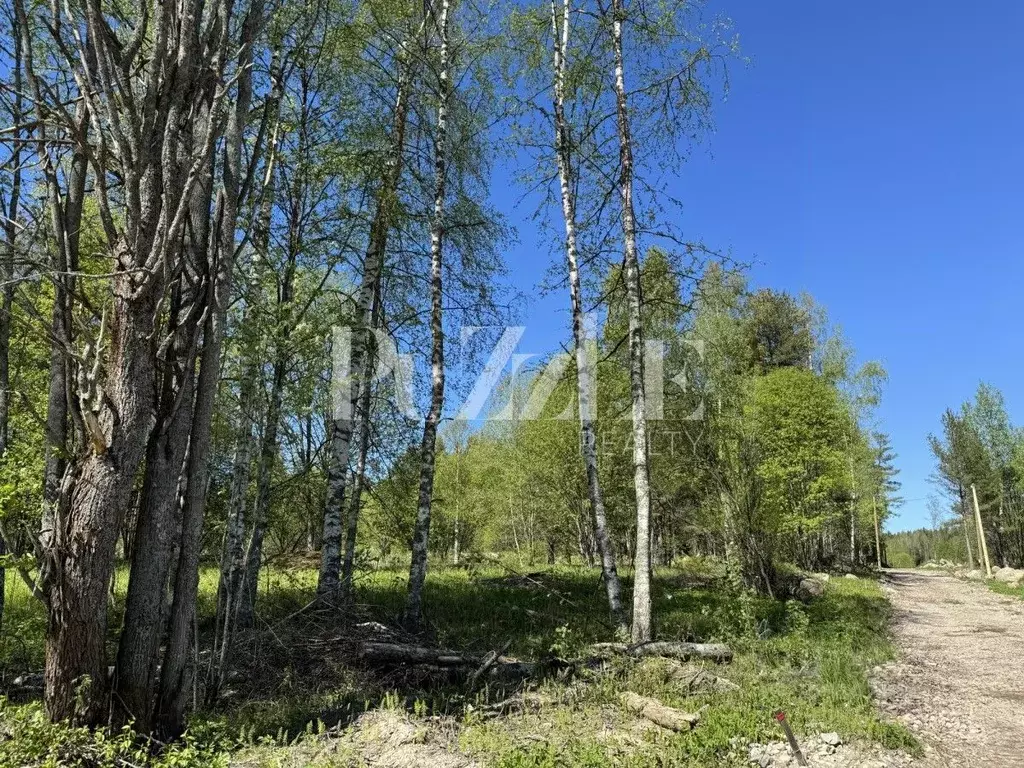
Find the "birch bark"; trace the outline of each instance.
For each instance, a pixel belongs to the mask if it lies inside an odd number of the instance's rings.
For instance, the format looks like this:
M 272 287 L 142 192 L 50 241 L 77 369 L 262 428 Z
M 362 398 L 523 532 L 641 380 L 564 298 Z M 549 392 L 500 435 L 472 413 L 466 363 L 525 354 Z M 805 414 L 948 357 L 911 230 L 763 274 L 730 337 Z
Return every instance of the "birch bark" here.
M 650 484 L 644 372 L 644 348 L 641 315 L 641 292 L 635 216 L 633 198 L 633 157 L 624 69 L 623 42 L 623 21 L 625 14 L 623 0 L 612 0 L 612 36 L 614 59 L 614 85 L 619 143 L 619 190 L 624 251 L 624 277 L 627 299 L 634 478 L 637 511 L 634 569 L 633 615 L 631 635 L 633 643 L 645 642 L 651 639 L 651 602 L 650 591 L 651 569 Z
M 577 397 L 581 434 L 581 446 L 586 475 L 588 496 L 594 526 L 595 540 L 601 560 L 602 573 L 611 615 L 616 625 L 625 628 L 625 620 L 621 600 L 621 586 L 617 571 L 615 555 L 608 530 L 606 513 L 598 475 L 596 432 L 595 427 L 596 399 L 595 342 L 589 339 L 583 316 L 582 295 L 577 248 L 576 200 L 572 185 L 571 142 L 565 112 L 564 80 L 570 29 L 570 2 L 564 0 L 561 22 L 559 22 L 556 4 L 551 0 L 551 17 L 554 46 L 554 94 L 555 148 L 559 175 L 562 210 L 565 226 L 565 243 L 577 371 Z
M 428 547 L 435 468 L 437 427 L 442 413 L 445 387 L 442 288 L 443 245 L 445 221 L 445 203 L 447 168 L 447 131 L 448 111 L 451 89 L 449 66 L 449 0 L 440 0 L 438 19 L 439 47 L 438 77 L 439 83 L 439 97 L 434 142 L 435 193 L 431 229 L 430 291 L 431 295 L 431 374 L 432 382 L 430 406 L 425 418 L 421 449 L 421 465 L 416 522 L 412 542 L 412 553 L 404 622 L 411 631 L 420 631 L 423 620 L 423 590 L 427 569 Z

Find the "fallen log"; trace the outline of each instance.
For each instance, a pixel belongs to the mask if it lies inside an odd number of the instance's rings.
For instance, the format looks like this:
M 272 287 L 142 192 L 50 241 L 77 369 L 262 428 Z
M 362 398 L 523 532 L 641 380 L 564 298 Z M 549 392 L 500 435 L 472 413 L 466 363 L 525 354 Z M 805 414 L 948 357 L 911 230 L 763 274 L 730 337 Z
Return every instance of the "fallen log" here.
M 678 732 L 686 732 L 696 727 L 700 718 L 697 714 L 686 713 L 665 705 L 654 699 L 642 696 L 632 692 L 625 692 L 620 695 L 620 699 L 627 710 L 648 720 L 662 727 Z
M 456 651 L 409 644 L 378 642 L 363 642 L 360 649 L 360 657 L 369 663 L 386 664 L 427 664 L 445 667 L 460 666 L 479 666 L 480 660 L 476 657 L 464 655 Z
M 700 692 L 709 692 L 726 693 L 738 691 L 740 686 L 729 680 L 714 674 L 706 669 L 702 665 L 694 663 L 681 663 L 674 659 L 658 659 L 664 674 L 664 682 L 681 685 L 688 694 Z
M 361 643 L 359 655 L 365 664 L 382 666 L 403 665 L 433 667 L 463 672 L 467 674 L 475 673 L 474 684 L 484 675 L 506 678 L 525 678 L 534 676 L 538 670 L 538 664 L 510 659 L 493 652 L 483 657 L 447 649 L 399 643 L 378 642 L 374 641 Z
M 601 659 L 616 655 L 628 655 L 635 658 L 650 657 L 662 657 L 688 661 L 694 659 L 704 659 L 720 663 L 730 662 L 734 656 L 732 650 L 724 644 L 714 643 L 709 644 L 678 642 L 655 641 L 638 645 L 628 645 L 624 643 L 601 643 L 590 646 L 593 654 Z

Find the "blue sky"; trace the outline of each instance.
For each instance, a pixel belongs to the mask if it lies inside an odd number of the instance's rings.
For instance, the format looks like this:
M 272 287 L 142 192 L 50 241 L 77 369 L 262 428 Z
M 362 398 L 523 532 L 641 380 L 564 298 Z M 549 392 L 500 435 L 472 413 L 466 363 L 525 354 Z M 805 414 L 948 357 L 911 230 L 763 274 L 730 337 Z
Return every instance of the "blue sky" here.
M 937 430 L 941 411 L 970 397 L 982 378 L 1003 389 L 1013 417 L 1024 417 L 1024 393 L 1019 382 L 1024 346 L 1019 327 L 1024 269 L 1024 3 L 991 0 L 971 6 L 949 1 L 840 3 L 811 1 L 717 0 L 733 21 L 750 64 L 732 66 L 730 97 L 716 108 L 716 129 L 669 187 L 686 205 L 677 224 L 685 235 L 752 263 L 752 284 L 812 294 L 841 326 L 861 359 L 880 359 L 891 376 L 878 419 L 892 436 L 907 502 L 888 527 L 894 530 L 927 525 L 932 462 L 925 435 Z M 528 209 L 512 210 L 513 192 L 498 193 L 497 201 L 519 228 L 522 242 L 508 254 L 515 284 L 530 297 L 548 264 L 548 254 L 537 255 Z M 532 298 L 523 313 L 528 328 L 520 350 L 547 351 L 567 336 L 567 297 Z

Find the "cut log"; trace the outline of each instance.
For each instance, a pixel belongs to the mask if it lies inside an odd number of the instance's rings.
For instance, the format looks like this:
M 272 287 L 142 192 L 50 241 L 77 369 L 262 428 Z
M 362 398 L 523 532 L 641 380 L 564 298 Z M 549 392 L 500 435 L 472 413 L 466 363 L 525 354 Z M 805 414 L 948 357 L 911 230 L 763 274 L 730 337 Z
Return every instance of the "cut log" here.
M 662 727 L 678 732 L 685 732 L 693 729 L 699 722 L 699 715 L 687 713 L 665 705 L 654 699 L 642 696 L 632 692 L 621 693 L 620 699 L 627 710 L 648 720 Z
M 733 652 L 727 645 L 715 643 L 710 644 L 678 642 L 660 642 L 656 641 L 633 646 L 622 643 L 599 643 L 590 647 L 595 656 L 605 658 L 616 655 L 628 655 L 636 658 L 649 657 L 663 657 L 687 661 L 693 659 L 704 659 L 720 663 L 730 662 L 733 657 Z

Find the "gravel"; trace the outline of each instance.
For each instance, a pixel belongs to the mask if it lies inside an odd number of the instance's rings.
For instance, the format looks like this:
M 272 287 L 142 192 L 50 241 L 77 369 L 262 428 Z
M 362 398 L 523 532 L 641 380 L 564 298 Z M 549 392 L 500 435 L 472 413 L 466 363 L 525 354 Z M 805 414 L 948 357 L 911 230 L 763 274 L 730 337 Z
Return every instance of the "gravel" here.
M 926 768 L 1012 767 L 1024 765 L 1024 601 L 991 593 L 984 585 L 961 581 L 941 573 L 916 571 L 889 571 L 887 592 L 895 609 L 894 632 L 902 653 L 898 661 L 877 669 L 873 682 L 874 694 L 882 710 L 906 724 L 926 746 L 926 759 L 916 764 Z

